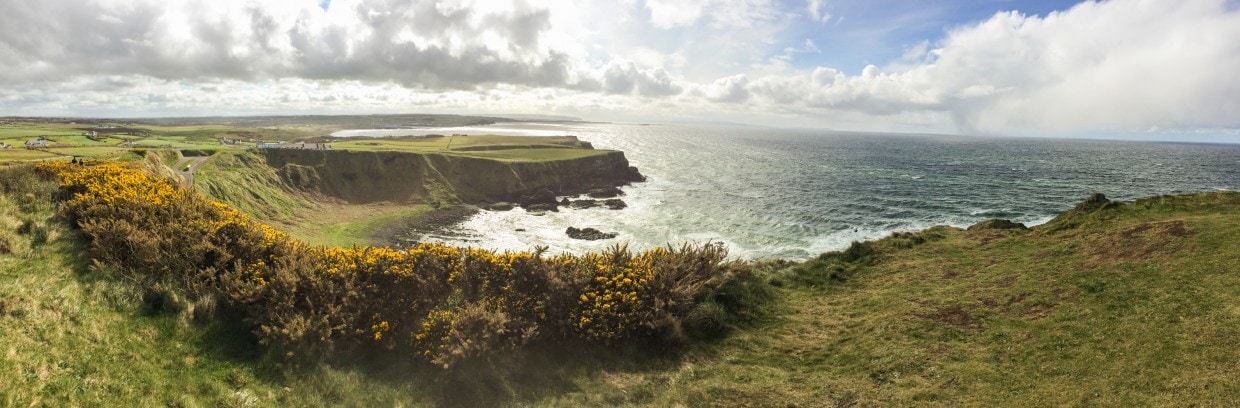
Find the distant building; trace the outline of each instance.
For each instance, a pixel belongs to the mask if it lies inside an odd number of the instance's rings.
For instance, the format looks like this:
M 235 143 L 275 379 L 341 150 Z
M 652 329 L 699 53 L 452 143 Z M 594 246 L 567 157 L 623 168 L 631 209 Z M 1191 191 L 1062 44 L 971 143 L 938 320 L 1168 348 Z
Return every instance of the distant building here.
M 0 149 L 10 149 L 13 147 L 3 142 L 0 142 Z
M 26 149 L 40 148 L 47 148 L 49 145 L 47 140 L 39 139 L 29 139 L 25 144 Z

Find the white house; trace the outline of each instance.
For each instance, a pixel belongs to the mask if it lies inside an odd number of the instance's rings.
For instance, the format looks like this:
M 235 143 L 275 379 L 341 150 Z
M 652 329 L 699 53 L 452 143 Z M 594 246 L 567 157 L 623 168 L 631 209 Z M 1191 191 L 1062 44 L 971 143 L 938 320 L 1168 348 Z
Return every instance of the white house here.
M 30 139 L 25 143 L 25 147 L 29 149 L 36 148 L 47 148 L 49 145 L 47 140 L 34 139 Z

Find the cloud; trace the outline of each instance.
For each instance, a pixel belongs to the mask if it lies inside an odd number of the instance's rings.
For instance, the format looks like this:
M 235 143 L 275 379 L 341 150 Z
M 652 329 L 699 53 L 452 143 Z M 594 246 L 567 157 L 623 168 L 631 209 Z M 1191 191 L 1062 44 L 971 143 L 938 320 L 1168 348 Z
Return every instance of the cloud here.
M 604 70 L 602 88 L 604 92 L 611 94 L 635 94 L 649 97 L 674 95 L 679 93 L 684 89 L 674 81 L 666 71 L 661 68 L 651 69 L 642 69 L 631 61 L 617 60 L 610 63 Z
M 774 0 L 645 0 L 645 7 L 650 11 L 650 20 L 653 26 L 663 29 L 691 26 L 705 19 L 713 28 L 743 28 L 776 18 L 780 13 Z
M 1161 129 L 1228 128 L 1240 127 L 1240 62 L 1240 11 L 1221 1 L 1184 1 L 1118 0 L 1106 2 L 1084 2 L 1068 10 L 1039 17 L 1012 12 L 1000 13 L 980 23 L 954 28 L 930 50 L 928 43 L 913 44 L 903 58 L 885 69 L 870 64 L 859 75 L 849 76 L 828 67 L 761 77 L 744 84 L 746 93 L 774 105 L 800 107 L 825 111 L 851 111 L 877 116 L 922 112 L 946 112 L 963 133 L 1010 134 L 1053 134 L 1143 130 L 1156 126 Z M 725 77 L 712 86 L 737 85 Z M 732 100 L 714 95 L 712 100 Z
M 982 23 L 952 31 L 933 53 L 938 56 L 931 63 L 908 71 L 906 86 L 938 99 L 941 108 L 950 112 L 961 129 L 966 132 L 1007 133 L 1030 129 L 1053 132 L 1142 129 L 1152 127 L 1240 127 L 1240 81 L 1234 73 L 1240 70 L 1240 13 L 1222 1 L 1192 1 L 1188 2 L 1132 0 L 1082 3 L 1069 10 L 1040 17 L 1003 12 Z
M 806 8 L 808 17 L 813 20 L 820 23 L 826 23 L 831 20 L 832 16 L 827 10 L 827 4 L 825 0 L 808 0 Z
M 565 54 L 541 45 L 542 34 L 550 29 L 550 11 L 518 4 L 508 8 L 487 8 L 467 3 L 452 6 L 428 1 L 380 0 L 339 0 L 324 9 L 315 1 L 285 2 L 258 2 L 231 0 L 214 2 L 143 0 L 130 2 L 50 0 L 15 4 L 0 15 L 0 62 L 9 68 L 0 73 L 0 84 L 58 80 L 85 74 L 135 74 L 167 79 L 198 78 L 258 79 L 287 77 L 394 81 L 410 87 L 437 89 L 467 89 L 501 82 L 537 86 L 569 86 L 575 69 Z
M 707 93 L 709 99 L 716 102 L 733 103 L 737 103 L 744 102 L 750 98 L 750 92 L 748 88 L 749 82 L 748 78 L 743 74 L 719 79 L 712 83 Z

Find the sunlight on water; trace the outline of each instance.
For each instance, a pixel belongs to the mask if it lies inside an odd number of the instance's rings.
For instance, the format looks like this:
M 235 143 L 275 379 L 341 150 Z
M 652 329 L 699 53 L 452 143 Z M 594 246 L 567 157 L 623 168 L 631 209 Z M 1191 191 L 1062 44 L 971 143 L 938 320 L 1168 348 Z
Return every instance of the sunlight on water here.
M 571 126 L 560 124 L 436 129 L 427 133 L 492 133 L 520 131 L 524 134 L 574 134 L 600 148 L 621 150 L 651 180 L 624 188 L 629 208 L 617 211 L 595 208 L 534 215 L 519 209 L 508 212 L 483 211 L 452 230 L 421 238 L 496 249 L 525 250 L 538 245 L 549 246 L 553 252 L 597 250 L 620 242 L 641 248 L 687 241 L 717 241 L 727 244 L 733 256 L 747 259 L 769 257 L 801 259 L 845 247 L 852 241 L 882 237 L 894 231 L 916 230 L 939 224 L 965 226 L 987 218 L 1005 218 L 1032 225 L 1043 223 L 1096 191 L 1121 200 L 1164 194 L 1240 188 L 1240 146 L 866 134 L 757 128 L 585 123 Z M 570 225 L 620 233 L 615 240 L 585 241 L 569 239 L 563 231 Z

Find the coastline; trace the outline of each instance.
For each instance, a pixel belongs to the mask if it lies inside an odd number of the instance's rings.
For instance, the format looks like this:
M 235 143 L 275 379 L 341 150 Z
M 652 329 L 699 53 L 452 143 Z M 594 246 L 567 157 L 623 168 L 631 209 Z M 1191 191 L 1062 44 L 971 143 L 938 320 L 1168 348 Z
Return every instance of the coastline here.
M 395 248 L 407 246 L 416 241 L 409 239 L 411 236 L 446 230 L 468 219 L 480 211 L 478 207 L 471 205 L 454 205 L 434 209 L 412 216 L 404 217 L 380 226 L 369 233 L 368 239 L 372 245 L 381 246 L 387 246 Z

